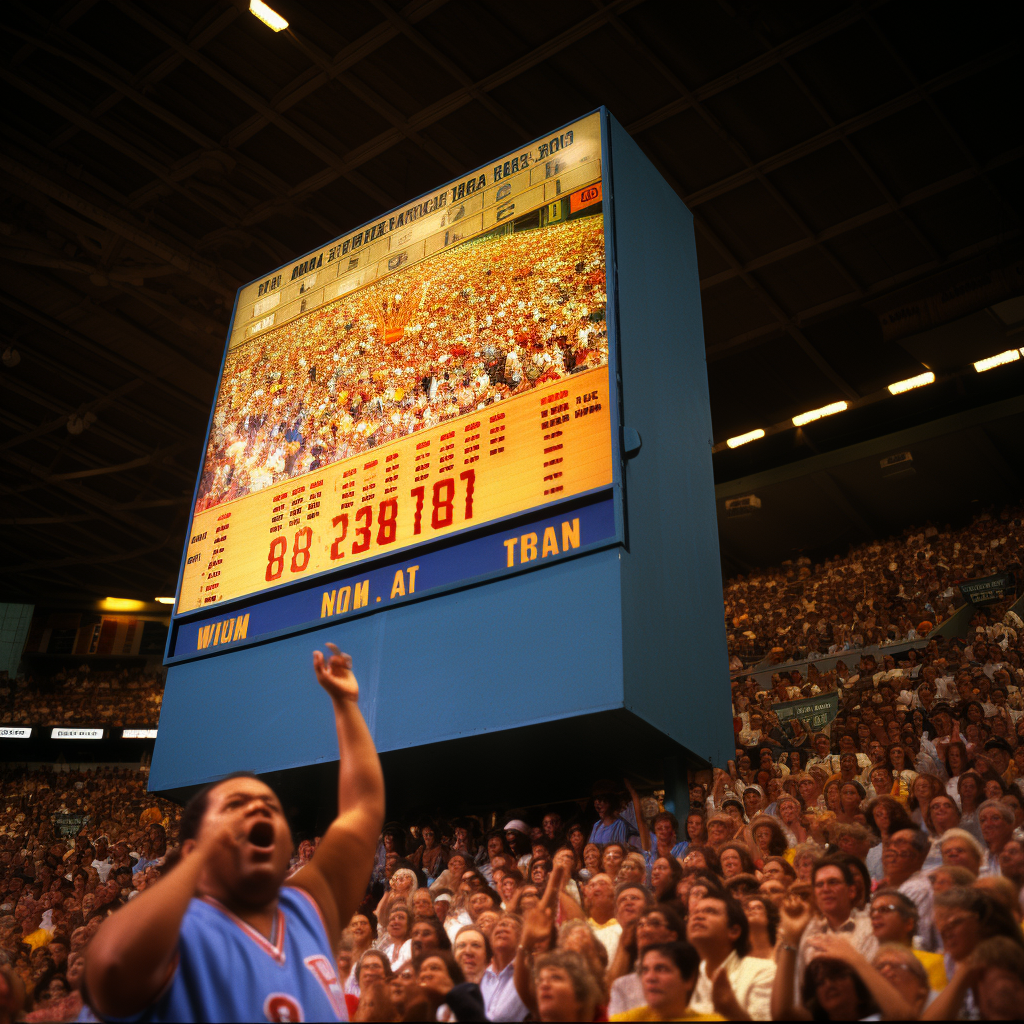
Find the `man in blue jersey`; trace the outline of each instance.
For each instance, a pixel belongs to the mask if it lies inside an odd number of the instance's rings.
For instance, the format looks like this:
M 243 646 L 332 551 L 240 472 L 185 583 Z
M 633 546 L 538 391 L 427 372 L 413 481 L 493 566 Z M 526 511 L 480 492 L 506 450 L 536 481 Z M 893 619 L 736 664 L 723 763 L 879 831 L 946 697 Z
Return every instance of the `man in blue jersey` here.
M 184 811 L 180 832 L 182 857 L 170 872 L 103 923 L 87 951 L 84 984 L 87 1002 L 99 1017 L 153 1021 L 286 1021 L 346 1019 L 344 995 L 335 970 L 334 952 L 340 933 L 364 895 L 384 814 L 384 780 L 374 744 L 357 704 L 358 687 L 349 658 L 330 643 L 330 657 L 314 652 L 315 677 L 332 699 L 340 752 L 338 814 L 309 863 L 284 882 L 293 850 L 292 836 L 278 800 L 270 788 L 250 773 L 232 776 L 199 790 Z

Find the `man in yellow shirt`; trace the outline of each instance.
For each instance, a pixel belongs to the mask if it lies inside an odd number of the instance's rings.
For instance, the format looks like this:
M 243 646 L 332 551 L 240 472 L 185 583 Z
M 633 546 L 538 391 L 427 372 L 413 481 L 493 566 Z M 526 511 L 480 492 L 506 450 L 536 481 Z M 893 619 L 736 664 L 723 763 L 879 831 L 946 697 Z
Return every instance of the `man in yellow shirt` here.
M 696 1013 L 689 1008 L 689 1002 L 697 981 L 700 955 L 688 942 L 681 941 L 653 945 L 646 948 L 641 957 L 639 968 L 645 1004 L 610 1018 L 612 1022 L 625 1021 L 721 1021 L 727 1019 L 717 1013 L 707 1014 Z
M 933 991 L 940 991 L 948 984 L 943 954 L 912 949 L 912 941 L 918 927 L 919 913 L 917 906 L 911 899 L 896 889 L 887 888 L 876 891 L 871 901 L 870 916 L 872 929 L 879 944 L 894 943 L 909 948 L 924 968 Z

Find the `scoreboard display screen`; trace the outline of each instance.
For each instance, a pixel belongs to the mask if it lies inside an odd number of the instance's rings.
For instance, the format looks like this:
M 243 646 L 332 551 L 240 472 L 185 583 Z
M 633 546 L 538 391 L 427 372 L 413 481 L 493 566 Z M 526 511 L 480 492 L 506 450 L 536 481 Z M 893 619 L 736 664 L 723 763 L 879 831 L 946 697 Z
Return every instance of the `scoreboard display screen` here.
M 609 488 L 613 483 L 612 407 L 615 401 L 610 374 L 601 114 L 593 113 L 360 228 L 240 289 L 212 415 L 177 597 L 177 615 L 245 597 Z

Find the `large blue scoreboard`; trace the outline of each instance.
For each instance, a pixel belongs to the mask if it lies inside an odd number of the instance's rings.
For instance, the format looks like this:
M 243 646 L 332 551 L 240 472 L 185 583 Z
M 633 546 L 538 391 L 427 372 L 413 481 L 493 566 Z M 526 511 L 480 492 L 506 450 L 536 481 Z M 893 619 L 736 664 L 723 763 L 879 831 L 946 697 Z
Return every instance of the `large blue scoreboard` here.
M 535 749 L 536 770 L 511 767 L 518 800 L 571 796 L 588 777 L 628 770 L 650 779 L 683 779 L 686 767 L 724 763 L 733 744 L 711 461 L 711 430 L 692 216 L 621 127 L 602 108 L 406 204 L 239 288 L 200 468 L 166 651 L 168 677 L 149 785 L 157 791 L 182 791 L 241 768 L 267 774 L 336 760 L 333 717 L 311 674 L 311 650 L 331 640 L 353 655 L 364 711 L 388 773 L 390 800 L 412 806 L 427 799 L 433 772 L 457 770 L 465 796 L 493 797 L 503 758 Z

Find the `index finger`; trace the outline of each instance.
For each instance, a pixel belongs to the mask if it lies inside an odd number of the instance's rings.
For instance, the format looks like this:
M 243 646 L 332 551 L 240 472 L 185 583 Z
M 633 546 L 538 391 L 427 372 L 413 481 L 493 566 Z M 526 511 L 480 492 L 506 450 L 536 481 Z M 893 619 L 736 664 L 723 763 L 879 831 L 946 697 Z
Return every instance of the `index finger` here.
M 340 655 L 340 650 L 337 645 L 329 641 L 324 644 L 334 655 Z

